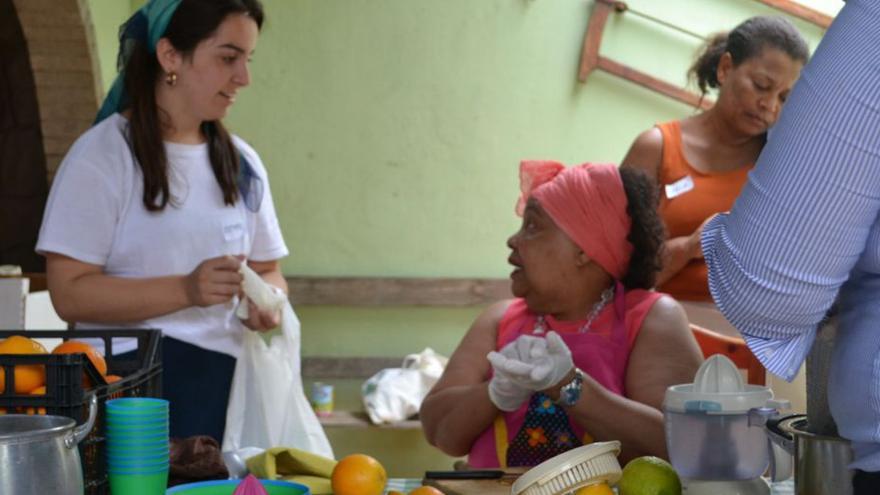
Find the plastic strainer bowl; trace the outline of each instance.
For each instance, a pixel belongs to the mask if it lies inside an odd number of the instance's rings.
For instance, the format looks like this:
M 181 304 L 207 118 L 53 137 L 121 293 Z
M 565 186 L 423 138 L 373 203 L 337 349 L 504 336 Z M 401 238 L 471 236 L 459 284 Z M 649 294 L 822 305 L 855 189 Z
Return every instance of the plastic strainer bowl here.
M 610 441 L 608 442 L 595 442 L 588 445 L 576 448 L 547 460 L 529 470 L 516 480 L 511 489 L 511 495 L 557 495 L 570 493 L 581 487 L 602 482 L 613 484 L 620 480 L 622 470 L 616 456 L 620 453 L 620 441 Z
M 219 480 L 217 481 L 210 481 L 193 483 L 176 486 L 165 491 L 167 495 L 232 495 L 235 490 L 243 480 Z M 310 490 L 305 486 L 301 484 L 291 482 L 270 480 L 260 480 L 260 482 L 267 491 L 269 495 L 311 495 Z

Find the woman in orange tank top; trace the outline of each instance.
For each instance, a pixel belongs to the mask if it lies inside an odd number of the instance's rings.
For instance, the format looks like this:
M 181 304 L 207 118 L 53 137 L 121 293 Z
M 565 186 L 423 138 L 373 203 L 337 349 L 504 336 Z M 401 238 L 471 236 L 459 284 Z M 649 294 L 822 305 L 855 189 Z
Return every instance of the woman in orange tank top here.
M 668 238 L 665 244 L 664 266 L 658 275 L 658 288 L 683 302 L 691 322 L 726 333 L 735 332 L 714 308 L 708 286 L 707 273 L 700 246 L 700 235 L 703 223 L 717 213 L 730 210 L 766 141 L 767 131 L 777 120 L 783 104 L 808 57 L 808 46 L 794 26 L 781 17 L 755 17 L 747 20 L 730 32 L 716 35 L 707 43 L 689 71 L 705 97 L 709 88 L 718 90 L 717 102 L 709 110 L 680 120 L 659 124 L 639 135 L 623 160 L 623 166 L 640 168 L 656 179 L 660 189 L 660 213 L 667 229 Z

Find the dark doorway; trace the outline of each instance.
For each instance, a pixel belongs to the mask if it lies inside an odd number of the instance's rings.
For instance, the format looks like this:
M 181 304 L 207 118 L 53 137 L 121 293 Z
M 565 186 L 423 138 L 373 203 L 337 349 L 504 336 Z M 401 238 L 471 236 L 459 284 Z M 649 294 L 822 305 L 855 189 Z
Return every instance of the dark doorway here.
M 44 272 L 44 259 L 34 251 L 48 190 L 45 153 L 43 149 L 36 90 L 29 57 L 27 44 L 12 0 L 0 0 L 0 264 L 19 264 L 25 272 Z

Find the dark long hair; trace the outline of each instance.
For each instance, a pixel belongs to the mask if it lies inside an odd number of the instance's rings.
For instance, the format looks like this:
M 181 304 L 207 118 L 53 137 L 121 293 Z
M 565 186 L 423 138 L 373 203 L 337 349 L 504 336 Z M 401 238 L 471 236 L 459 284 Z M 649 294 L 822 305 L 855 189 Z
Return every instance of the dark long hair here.
M 137 43 L 124 70 L 125 75 L 124 84 L 130 99 L 126 108 L 131 110 L 129 143 L 136 160 L 142 171 L 144 183 L 143 202 L 148 211 L 161 211 L 171 201 L 168 174 L 168 166 L 162 136 L 159 111 L 155 93 L 162 71 L 156 56 L 142 43 Z M 185 56 L 191 56 L 198 44 L 212 35 L 223 21 L 231 14 L 246 14 L 255 20 L 259 29 L 263 25 L 263 9 L 259 0 L 183 0 L 172 17 L 164 34 L 175 48 Z M 239 170 L 238 153 L 230 135 L 221 122 L 217 120 L 203 122 L 201 128 L 207 141 L 211 166 L 222 191 L 225 205 L 233 205 L 239 197 L 236 181 Z
M 695 79 L 702 95 L 706 94 L 709 88 L 717 88 L 721 85 L 717 79 L 717 68 L 723 53 L 730 53 L 735 67 L 746 60 L 759 55 L 765 47 L 771 47 L 786 53 L 793 60 L 806 63 L 809 57 L 809 51 L 806 41 L 792 24 L 782 17 L 770 16 L 758 16 L 747 19 L 728 33 L 724 32 L 713 35 L 701 49 L 688 72 L 689 78 Z
M 627 199 L 627 212 L 631 221 L 630 233 L 627 238 L 633 247 L 630 263 L 622 282 L 627 289 L 650 289 L 654 287 L 657 274 L 662 267 L 661 257 L 665 236 L 665 229 L 657 209 L 659 204 L 658 189 L 653 180 L 642 170 L 629 167 L 621 167 L 619 170 Z

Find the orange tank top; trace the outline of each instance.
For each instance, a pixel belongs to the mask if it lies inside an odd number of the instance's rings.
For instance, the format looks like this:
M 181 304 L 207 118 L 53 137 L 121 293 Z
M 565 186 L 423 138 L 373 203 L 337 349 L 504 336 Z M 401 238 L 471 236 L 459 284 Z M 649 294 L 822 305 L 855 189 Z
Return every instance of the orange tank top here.
M 708 218 L 713 214 L 730 210 L 744 185 L 752 165 L 729 172 L 714 174 L 706 174 L 697 170 L 688 163 L 683 151 L 681 130 L 679 120 L 657 125 L 662 135 L 662 158 L 658 179 L 661 189 L 660 214 L 666 226 L 670 238 L 690 235 Z M 684 268 L 659 287 L 659 291 L 667 293 L 680 300 L 711 301 L 707 278 L 707 268 L 703 259 L 690 261 Z

